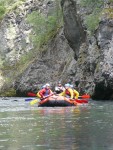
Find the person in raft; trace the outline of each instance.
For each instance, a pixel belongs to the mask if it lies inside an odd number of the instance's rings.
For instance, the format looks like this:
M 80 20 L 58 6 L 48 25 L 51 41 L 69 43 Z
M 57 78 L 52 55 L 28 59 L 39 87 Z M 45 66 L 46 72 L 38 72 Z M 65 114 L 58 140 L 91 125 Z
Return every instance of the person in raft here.
M 56 85 L 55 90 L 56 94 L 59 94 L 65 90 L 66 89 L 62 86 L 61 81 L 59 81 L 57 87 Z
M 37 94 L 37 96 L 41 99 L 43 99 L 47 97 L 48 96 L 53 94 L 52 90 L 50 88 L 50 84 L 48 83 L 46 84 L 45 84 L 44 88 L 41 89 Z
M 65 90 L 61 93 L 58 95 L 63 96 L 64 96 L 71 99 L 78 99 L 79 95 L 79 93 L 74 89 L 73 88 L 68 82 L 66 85 L 65 83 Z
M 70 89 L 70 84 L 68 83 L 66 84 L 65 85 L 65 90 L 61 93 L 58 95 L 63 96 L 64 96 L 68 98 L 73 99 L 74 95 L 73 89 L 71 87 Z
M 79 92 L 73 88 L 75 87 L 71 84 L 70 86 L 73 91 L 74 95 L 73 99 L 74 97 L 74 99 L 78 99 L 79 95 Z

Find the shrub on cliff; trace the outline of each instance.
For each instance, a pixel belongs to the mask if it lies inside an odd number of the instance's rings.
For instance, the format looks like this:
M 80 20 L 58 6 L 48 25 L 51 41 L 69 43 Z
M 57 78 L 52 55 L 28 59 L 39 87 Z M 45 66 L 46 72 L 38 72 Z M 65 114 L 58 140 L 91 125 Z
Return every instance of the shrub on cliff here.
M 27 18 L 28 23 L 31 24 L 32 28 L 33 26 L 33 31 L 31 36 L 34 43 L 37 47 L 40 47 L 44 44 L 48 42 L 48 40 L 52 38 L 57 32 L 57 30 L 61 27 L 63 22 L 62 21 L 62 16 L 61 11 L 60 9 L 56 10 L 59 12 L 53 12 L 53 14 L 48 16 L 45 15 L 37 12 L 35 11 L 28 15 Z
M 0 20 L 2 20 L 5 13 L 6 9 L 3 2 L 0 2 Z
M 85 7 L 90 13 L 89 12 L 87 16 L 86 14 L 85 20 L 85 24 L 87 28 L 87 30 L 89 30 L 92 34 L 98 26 L 99 24 L 99 18 L 101 15 L 102 10 L 104 5 L 104 1 L 102 0 L 81 0 L 81 3 L 80 3 L 82 7 Z

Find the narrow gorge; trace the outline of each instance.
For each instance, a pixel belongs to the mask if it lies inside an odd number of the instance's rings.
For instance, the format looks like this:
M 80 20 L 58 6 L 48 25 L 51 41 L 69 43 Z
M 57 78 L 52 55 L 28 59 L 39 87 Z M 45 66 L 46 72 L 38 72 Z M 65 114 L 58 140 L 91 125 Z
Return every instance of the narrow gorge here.
M 73 84 L 78 89 L 81 94 L 86 93 L 91 95 L 92 99 L 101 100 L 109 100 L 113 99 L 113 47 L 112 49 L 113 43 L 113 4 L 112 0 L 100 0 L 96 1 L 88 0 L 57 0 L 59 1 L 51 0 L 13 0 L 12 3 L 8 0 L 1 2 L 0 13 L 0 61 L 0 96 L 26 96 L 27 92 L 31 91 L 36 93 L 46 82 L 49 82 L 53 88 L 57 81 L 61 80 L 63 84 L 69 82 Z

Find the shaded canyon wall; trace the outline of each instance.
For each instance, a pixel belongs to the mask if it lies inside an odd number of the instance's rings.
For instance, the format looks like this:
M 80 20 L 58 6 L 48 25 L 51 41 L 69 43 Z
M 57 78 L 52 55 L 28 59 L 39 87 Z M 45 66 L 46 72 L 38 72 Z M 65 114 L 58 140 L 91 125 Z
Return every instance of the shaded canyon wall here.
M 79 0 L 61 0 L 61 4 L 63 15 L 64 22 L 64 26 L 59 29 L 57 35 L 50 41 L 48 43 L 38 55 L 35 59 L 26 69 L 22 74 L 18 76 L 13 85 L 16 90 L 18 96 L 25 96 L 28 91 L 38 92 L 36 91 L 41 88 L 43 84 L 47 82 L 51 83 L 53 88 L 55 84 L 60 79 L 63 83 L 70 82 L 76 86 L 80 93 L 87 93 L 91 94 L 93 99 L 113 99 L 113 58 L 112 59 L 113 53 L 113 37 L 112 39 L 113 31 L 113 22 L 112 18 L 108 17 L 104 14 L 101 15 L 98 26 L 95 30 L 94 34 L 90 35 L 85 24 L 85 16 L 89 15 L 89 11 L 81 6 Z M 33 44 L 28 42 L 29 47 L 32 51 Z M 104 4 L 103 9 L 109 4 Z M 108 7 L 112 7 L 112 3 L 110 3 Z M 47 0 L 44 6 L 48 4 Z M 48 2 L 54 2 L 53 0 Z M 24 50 L 27 50 L 26 46 Z M 35 5 L 38 6 L 40 5 Z M 16 26 L 17 22 L 15 25 Z

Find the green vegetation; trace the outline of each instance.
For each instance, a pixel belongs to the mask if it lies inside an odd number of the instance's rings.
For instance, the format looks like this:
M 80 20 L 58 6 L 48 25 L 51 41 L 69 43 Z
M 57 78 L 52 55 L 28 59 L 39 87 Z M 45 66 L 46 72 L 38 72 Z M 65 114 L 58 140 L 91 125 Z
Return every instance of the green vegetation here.
M 110 8 L 105 8 L 103 11 L 103 12 L 106 16 L 107 18 L 112 19 L 113 19 L 113 8 L 112 8 L 108 7 Z
M 10 88 L 6 91 L 5 89 L 3 93 L 2 91 L 0 94 L 0 96 L 4 96 L 8 97 L 12 96 L 16 96 L 16 92 L 15 89 L 11 88 Z
M 0 0 L 0 22 L 2 20 L 5 14 L 12 10 L 14 10 L 20 5 L 22 5 L 25 0 L 16 0 L 18 1 L 12 0 Z
M 32 34 L 31 36 L 32 40 L 36 47 L 40 48 L 42 45 L 47 43 L 51 38 L 55 36 L 58 30 L 62 25 L 63 21 L 62 23 L 62 17 L 61 10 L 58 9 L 57 11 L 59 12 L 53 12 L 53 14 L 49 16 L 46 16 L 42 14 L 35 11 L 32 13 L 28 15 L 27 19 L 28 23 L 30 23 L 33 27 L 34 30 L 32 31 L 35 32 L 35 35 Z
M 18 4 L 23 4 L 21 3 L 26 1 L 24 0 L 0 0 L 0 4 L 4 5 L 4 8 L 5 6 L 7 10 L 7 8 L 12 6 L 13 8 L 13 5 Z
M 80 1 L 82 6 L 88 7 L 92 9 L 97 8 L 101 8 L 99 7 L 103 6 L 104 2 L 103 0 L 82 0 Z
M 2 20 L 4 15 L 6 11 L 6 9 L 4 5 L 4 2 L 1 1 L 0 4 L 0 20 Z
M 25 69 L 28 65 L 26 64 L 28 64 L 35 59 L 36 55 L 38 55 L 39 52 L 44 50 L 43 45 L 46 45 L 47 42 L 57 34 L 57 32 L 62 25 L 63 23 L 62 13 L 59 3 L 60 5 L 59 0 L 56 2 L 56 6 L 52 12 L 49 12 L 48 16 L 44 14 L 40 13 L 36 12 L 38 11 L 33 11 L 32 13 L 27 15 L 26 21 L 32 26 L 31 40 L 32 40 L 35 47 L 35 48 L 28 53 L 25 53 L 15 65 L 10 65 L 9 67 L 9 63 L 8 61 L 3 63 L 4 70 L 7 70 L 15 68 L 21 68 L 23 65 Z M 20 3 L 26 0 L 16 0 L 18 1 L 12 0 L 1 0 L 8 6 L 10 3 L 9 9 L 11 5 L 14 9 L 13 5 L 14 7 L 18 2 L 18 4 L 22 4 Z
M 12 10 L 16 10 L 18 7 L 19 6 L 23 4 L 23 2 L 24 1 L 20 0 L 14 3 L 11 3 L 13 4 L 8 7 L 7 8 L 6 14 L 7 13 Z
M 92 33 L 95 31 L 95 28 L 96 30 L 99 24 L 99 15 L 94 13 L 92 14 L 90 14 L 90 15 L 86 17 L 85 22 L 86 25 L 89 31 Z
M 109 3 L 113 2 L 113 0 L 108 0 L 108 2 L 111 2 Z
M 62 12 L 59 4 L 60 4 L 58 0 L 56 3 L 56 8 L 47 14 L 43 14 L 36 11 L 34 11 L 30 14 L 28 14 L 26 20 L 32 27 L 32 32 L 30 36 L 34 46 L 34 50 L 33 48 L 30 52 L 24 54 L 20 59 L 20 60 L 15 63 L 10 65 L 8 61 L 2 62 L 1 63 L 0 68 L 1 68 L 3 72 L 3 76 L 6 77 L 5 88 L 5 96 L 9 95 L 10 96 L 15 95 L 15 90 L 11 88 L 11 85 L 16 77 L 22 73 L 36 58 L 36 57 L 39 53 L 39 52 L 47 50 L 46 45 L 48 41 L 54 37 L 57 33 L 57 32 L 62 25 L 63 23 Z M 7 9 L 3 9 L 6 10 L 2 13 L 4 14 L 12 10 L 16 10 L 14 11 L 17 12 L 16 7 L 17 9 L 17 6 L 22 4 L 24 0 L 2 0 L 3 4 L 3 6 Z M 16 53 L 16 50 L 15 51 Z
M 86 26 L 88 30 L 92 33 L 93 33 L 98 26 L 99 22 L 99 18 L 102 12 L 103 7 L 104 3 L 104 1 L 102 0 L 81 0 L 81 4 L 82 6 L 88 8 L 86 9 L 90 10 L 90 15 L 89 13 L 87 17 L 86 15 L 85 22 Z
M 32 13 L 27 15 L 27 19 L 26 19 L 28 23 L 32 26 L 33 30 L 31 31 L 33 31 L 31 35 L 31 40 L 33 41 L 35 48 L 29 52 L 24 54 L 25 55 L 21 56 L 20 60 L 15 63 L 14 65 L 10 65 L 8 61 L 3 63 L 3 68 L 0 68 L 4 71 L 4 75 L 7 75 L 7 72 L 10 70 L 12 70 L 13 73 L 10 75 L 10 79 L 12 75 L 14 77 L 23 72 L 23 70 L 25 70 L 31 62 L 35 60 L 36 57 L 40 51 L 44 51 L 46 46 L 47 42 L 57 34 L 57 32 L 62 25 L 63 23 L 61 9 L 58 2 L 55 10 L 47 16 L 46 16 L 43 14 L 36 12 L 38 11 L 33 11 Z M 45 44 L 45 48 L 44 46 Z

